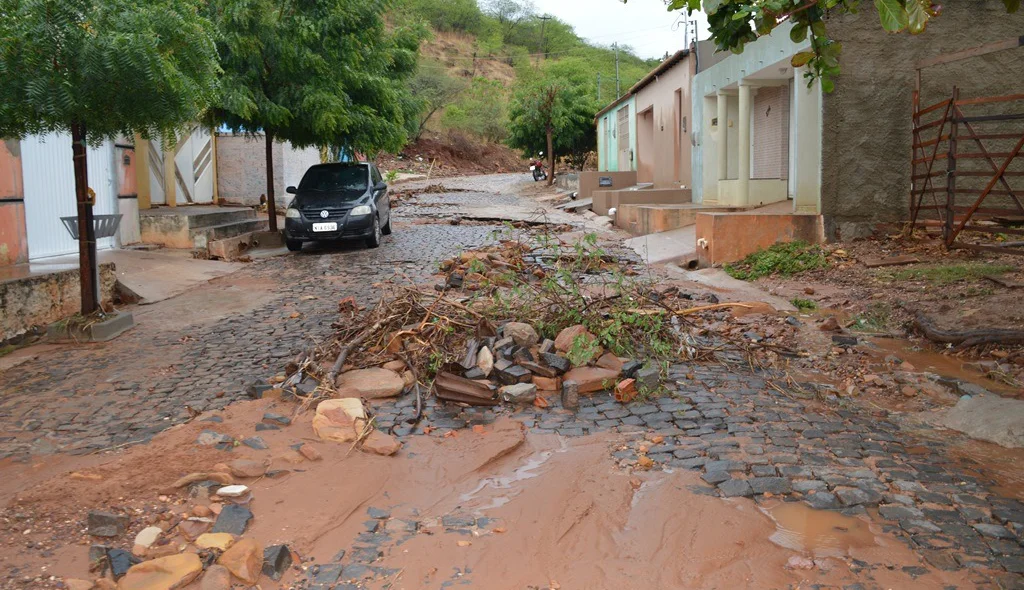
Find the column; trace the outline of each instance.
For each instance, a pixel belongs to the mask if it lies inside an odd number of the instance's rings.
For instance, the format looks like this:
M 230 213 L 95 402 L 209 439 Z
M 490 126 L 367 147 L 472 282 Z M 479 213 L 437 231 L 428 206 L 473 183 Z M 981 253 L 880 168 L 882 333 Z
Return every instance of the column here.
M 727 139 L 728 131 L 728 112 L 727 105 L 728 97 L 722 89 L 717 92 L 717 110 L 718 132 L 717 152 L 718 156 L 718 180 L 726 180 L 728 176 L 727 172 L 728 168 L 728 143 Z
M 751 87 L 746 82 L 741 80 L 739 86 L 738 128 L 737 139 L 738 166 L 737 187 L 738 205 L 745 206 L 750 203 L 749 192 L 751 160 L 751 148 L 750 144 L 751 134 L 750 126 L 751 118 Z
M 821 181 L 821 141 L 822 137 L 821 118 L 821 92 L 820 85 L 816 80 L 810 88 L 803 75 L 806 68 L 796 68 L 794 74 L 794 100 L 791 108 L 792 123 L 795 127 L 793 144 L 790 148 L 795 167 L 794 198 L 794 212 L 820 214 L 821 210 L 820 205 Z

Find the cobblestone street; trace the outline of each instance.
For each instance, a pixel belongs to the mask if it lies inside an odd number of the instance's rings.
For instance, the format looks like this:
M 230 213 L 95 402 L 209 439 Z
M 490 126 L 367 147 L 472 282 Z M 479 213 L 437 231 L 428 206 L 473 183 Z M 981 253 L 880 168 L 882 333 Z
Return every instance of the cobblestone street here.
M 247 396 L 247 387 L 278 374 L 289 358 L 331 334 L 340 300 L 352 296 L 362 305 L 373 305 L 380 291 L 374 283 L 397 276 L 419 282 L 434 272 L 439 261 L 463 249 L 488 244 L 503 227 L 497 222 L 451 224 L 447 218 L 495 210 L 525 218 L 537 205 L 506 188 L 523 177 L 508 175 L 474 179 L 445 179 L 454 192 L 425 194 L 396 208 L 395 232 L 373 251 L 358 245 L 308 247 L 300 253 L 258 261 L 234 274 L 142 311 L 137 328 L 106 344 L 60 347 L 0 374 L 0 460 L 26 462 L 36 455 L 63 453 L 81 455 L 146 441 L 172 425 L 188 421 L 194 413 L 220 409 Z M 871 519 L 922 557 L 921 565 L 901 568 L 913 579 L 934 571 L 966 571 L 980 588 L 1024 588 L 1024 505 L 974 462 L 954 454 L 940 436 L 924 436 L 899 422 L 855 408 L 808 410 L 807 402 L 786 396 L 767 384 L 770 377 L 741 364 L 673 364 L 665 379 L 666 395 L 622 405 L 608 393 L 582 398 L 578 412 L 565 411 L 553 396 L 550 408 L 522 408 L 511 415 L 533 433 L 577 437 L 600 433 L 619 433 L 623 441 L 613 455 L 622 469 L 633 468 L 642 453 L 660 468 L 698 472 L 704 483 L 690 489 L 700 495 L 753 498 L 758 504 L 781 498 Z M 319 590 L 350 588 L 339 580 L 399 574 L 373 563 L 416 533 L 419 522 L 393 519 L 371 508 L 365 530 L 351 545 L 338 547 L 336 560 L 310 568 L 302 587 Z M 413 398 L 373 403 L 377 428 L 390 429 L 402 439 L 492 424 L 510 409 L 463 408 L 428 398 L 423 420 L 413 428 L 404 422 L 415 413 Z M 862 590 L 879 587 L 873 575 L 885 564 L 853 562 L 857 583 L 814 587 Z M 213 293 L 230 294 L 238 306 L 209 320 L 200 311 Z M 493 528 L 494 524 L 454 512 L 444 517 L 443 526 L 453 530 Z M 461 583 L 486 583 L 460 571 Z M 246 285 L 259 285 L 259 297 L 247 295 Z M 197 319 L 180 315 L 194 305 Z

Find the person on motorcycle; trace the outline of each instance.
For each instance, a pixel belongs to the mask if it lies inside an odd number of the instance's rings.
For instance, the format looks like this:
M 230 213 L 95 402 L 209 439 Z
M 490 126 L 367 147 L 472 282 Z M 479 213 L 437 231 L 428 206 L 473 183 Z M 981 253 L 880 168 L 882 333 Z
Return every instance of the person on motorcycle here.
M 547 174 L 544 168 L 543 155 L 544 151 L 538 152 L 538 158 L 530 163 L 530 168 L 534 181 L 545 180 L 547 179 Z

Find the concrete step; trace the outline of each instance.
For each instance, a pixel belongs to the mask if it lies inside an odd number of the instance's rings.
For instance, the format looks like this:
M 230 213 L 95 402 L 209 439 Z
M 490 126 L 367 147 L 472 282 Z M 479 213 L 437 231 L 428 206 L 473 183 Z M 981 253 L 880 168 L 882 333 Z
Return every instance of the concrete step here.
M 266 249 L 284 247 L 284 238 L 280 232 L 256 231 L 241 234 L 227 238 L 209 241 L 207 247 L 210 257 L 225 260 L 234 260 L 246 254 L 256 248 Z
M 221 224 L 190 229 L 189 233 L 194 248 L 200 249 L 208 248 L 210 242 L 233 237 L 252 232 L 269 230 L 269 220 L 253 218 L 239 221 L 235 221 Z
M 254 209 L 241 207 L 237 208 L 208 205 L 194 205 L 196 206 L 162 207 L 140 211 L 139 222 L 142 242 L 172 248 L 190 249 L 195 247 L 194 236 L 208 228 L 217 228 L 238 223 L 246 223 L 259 220 L 259 216 Z M 228 235 L 217 235 L 217 230 L 213 230 L 214 239 Z M 251 227 L 241 231 L 253 231 L 259 227 Z
M 681 204 L 623 204 L 616 210 L 615 225 L 637 236 L 669 231 L 695 224 L 697 215 L 701 213 L 716 212 L 740 212 L 742 208 L 730 207 L 704 206 L 698 203 L 683 203 Z
M 258 218 L 255 209 L 244 207 L 239 208 L 226 208 L 213 212 L 207 212 L 196 215 L 192 215 L 188 216 L 188 225 L 189 229 L 195 229 L 218 226 L 236 222 L 240 222 Z

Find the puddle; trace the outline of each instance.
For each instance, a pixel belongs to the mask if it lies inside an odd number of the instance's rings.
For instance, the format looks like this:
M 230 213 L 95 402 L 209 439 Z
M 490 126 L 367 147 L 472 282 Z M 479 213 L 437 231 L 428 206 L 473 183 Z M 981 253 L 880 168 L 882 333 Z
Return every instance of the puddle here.
M 928 350 L 917 350 L 915 345 L 906 340 L 886 338 L 871 338 L 870 340 L 877 348 L 880 353 L 880 359 L 889 354 L 895 355 L 914 366 L 916 371 L 926 371 L 945 377 L 972 383 L 1005 397 L 1021 397 L 1021 391 L 1009 385 L 990 379 L 978 371 L 964 367 L 965 360 Z
M 814 509 L 801 502 L 789 502 L 762 509 L 775 523 L 777 530 L 770 538 L 773 543 L 792 550 L 810 553 L 816 557 L 841 557 L 847 555 L 850 549 L 877 545 L 868 523 L 858 518 L 845 516 L 836 512 Z
M 988 442 L 967 439 L 952 445 L 951 450 L 953 455 L 967 458 L 974 462 L 974 466 L 961 464 L 960 466 L 967 474 L 993 478 L 997 484 L 989 488 L 993 493 L 1003 496 L 1024 500 L 1024 471 L 1020 467 L 1024 462 L 1024 449 L 1019 448 L 1015 449 L 1007 448 Z
M 516 468 L 508 476 L 496 476 L 485 478 L 471 491 L 460 495 L 459 500 L 463 505 L 472 503 L 476 500 L 484 500 L 480 497 L 486 490 L 491 490 L 505 492 L 490 497 L 488 502 L 473 509 L 475 514 L 479 516 L 486 511 L 504 506 L 520 493 L 522 489 L 516 489 L 519 483 L 540 476 L 539 469 L 556 453 L 566 452 L 569 448 L 566 439 L 560 438 L 560 449 L 539 452 L 527 457 L 524 463 Z

